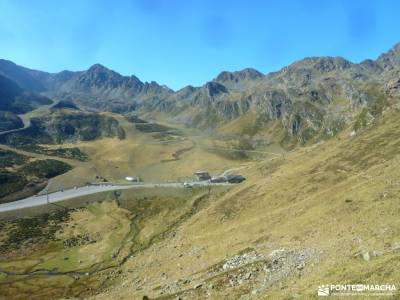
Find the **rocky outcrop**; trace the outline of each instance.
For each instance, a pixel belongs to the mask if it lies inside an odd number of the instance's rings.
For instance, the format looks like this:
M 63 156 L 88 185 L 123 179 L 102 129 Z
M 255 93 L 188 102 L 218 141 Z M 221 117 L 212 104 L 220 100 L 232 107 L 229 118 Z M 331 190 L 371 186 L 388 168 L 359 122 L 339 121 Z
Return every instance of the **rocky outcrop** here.
M 398 79 L 392 79 L 386 84 L 385 88 L 385 92 L 390 96 L 394 96 L 400 93 L 400 78 L 396 78 Z

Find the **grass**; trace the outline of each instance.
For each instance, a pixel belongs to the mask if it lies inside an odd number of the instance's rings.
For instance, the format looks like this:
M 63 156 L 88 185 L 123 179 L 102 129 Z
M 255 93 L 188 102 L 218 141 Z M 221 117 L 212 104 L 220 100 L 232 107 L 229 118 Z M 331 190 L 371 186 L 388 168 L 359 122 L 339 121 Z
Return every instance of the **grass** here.
M 220 150 L 217 154 L 207 149 L 213 138 L 199 131 L 179 128 L 179 134 L 144 132 L 135 127 L 136 122 L 142 123 L 147 122 L 140 119 L 130 123 L 123 115 L 108 113 L 102 113 L 102 118 L 117 120 L 121 129 L 125 132 L 125 139 L 113 138 L 104 138 L 92 141 L 81 141 L 65 143 L 61 146 L 49 144 L 51 140 L 47 141 L 38 139 L 36 130 L 30 129 L 10 139 L 10 145 L 24 151 L 34 153 L 34 158 L 47 159 L 53 156 L 64 158 L 60 161 L 73 165 L 74 169 L 62 175 L 52 179 L 49 186 L 50 191 L 80 186 L 96 181 L 100 177 L 105 178 L 110 182 L 124 182 L 125 176 L 138 176 L 145 181 L 186 180 L 192 177 L 195 171 L 206 169 L 213 173 L 219 174 L 225 170 L 240 165 L 244 160 L 228 156 L 236 152 Z M 38 119 L 45 118 L 44 114 L 33 115 Z M 175 128 L 167 124 L 159 124 L 164 128 Z M 42 144 L 37 144 L 34 139 L 38 140 Z M 22 189 L 22 184 L 19 184 L 18 189 Z
M 239 165 L 243 161 L 221 156 L 206 149 L 211 140 L 210 136 L 192 136 L 191 132 L 187 133 L 182 128 L 183 136 L 175 138 L 170 142 L 165 143 L 161 141 L 151 133 L 144 133 L 136 129 L 133 123 L 127 122 L 123 126 L 126 136 L 124 140 L 113 138 L 106 138 L 94 141 L 80 142 L 76 144 L 65 144 L 64 147 L 78 147 L 89 156 L 88 162 L 76 165 L 72 171 L 51 181 L 51 188 L 56 189 L 77 186 L 96 180 L 96 176 L 101 176 L 111 182 L 124 182 L 125 176 L 138 176 L 145 181 L 168 181 L 185 180 L 192 177 L 195 171 L 206 169 L 213 173 L 221 173 L 225 170 Z
M 209 200 L 203 193 L 208 193 L 205 189 L 183 190 L 178 189 L 167 193 L 151 191 L 144 189 L 136 192 L 124 191 L 122 196 L 125 201 L 121 204 L 127 208 L 118 207 L 115 202 L 105 201 L 101 203 L 93 203 L 84 208 L 47 215 L 37 218 L 24 219 L 0 224 L 3 233 L 8 232 L 6 236 L 0 236 L 0 243 L 9 244 L 8 240 L 19 234 L 19 239 L 12 242 L 13 247 L 4 247 L 7 254 L 7 259 L 0 259 L 0 270 L 23 272 L 39 270 L 51 270 L 59 272 L 79 271 L 83 274 L 101 269 L 106 269 L 90 276 L 80 275 L 80 279 L 71 280 L 72 276 L 60 274 L 56 276 L 35 275 L 17 276 L 12 275 L 2 276 L 0 280 L 0 295 L 9 299 L 17 299 L 21 295 L 31 293 L 35 296 L 50 297 L 70 296 L 79 294 L 84 295 L 87 291 L 87 287 L 98 288 L 104 279 L 107 285 L 113 282 L 109 277 L 110 271 L 117 273 L 119 263 L 131 253 L 138 253 L 167 238 L 173 233 L 177 226 L 195 214 L 204 202 Z M 89 234 L 95 237 L 94 242 L 75 244 L 67 248 L 63 247 L 63 241 L 85 234 Z M 36 287 L 43 287 L 41 293 Z M 130 265 L 126 262 L 123 267 Z
M 49 159 L 45 160 L 38 160 L 28 163 L 18 170 L 28 177 L 44 178 L 48 179 L 59 175 L 69 171 L 72 167 L 66 163 L 56 160 Z
M 398 202 L 400 195 L 399 183 L 398 127 L 400 123 L 399 113 L 395 111 L 385 111 L 385 118 L 376 120 L 372 126 L 350 138 L 347 131 L 335 138 L 313 147 L 306 147 L 290 153 L 284 158 L 257 163 L 240 171 L 248 178 L 245 182 L 210 202 L 176 229 L 174 235 L 143 251 L 126 265 L 127 278 L 134 278 L 127 270 L 135 270 L 135 275 L 147 281 L 141 285 L 144 291 L 122 286 L 117 282 L 108 298 L 126 299 L 148 295 L 151 299 L 159 296 L 160 282 L 167 284 L 186 279 L 211 267 L 247 248 L 251 248 L 267 255 L 275 249 L 297 249 L 312 248 L 322 251 L 313 263 L 307 264 L 300 276 L 289 276 L 280 284 L 272 285 L 261 298 L 270 299 L 290 298 L 299 295 L 304 298 L 314 298 L 318 286 L 327 283 L 398 283 L 400 279 L 398 271 L 399 252 L 391 249 L 399 242 L 400 228 Z M 371 257 L 369 261 L 355 255 L 362 249 L 366 249 Z M 230 291 L 229 297 L 238 298 L 241 291 Z M 198 280 L 207 280 L 207 275 L 201 275 Z
M 4 230 L 8 231 L 7 236 L 0 241 L 0 253 L 5 254 L 13 251 L 17 251 L 21 248 L 25 247 L 29 247 L 29 244 L 44 244 L 55 240 L 55 232 L 60 229 L 59 223 L 66 222 L 69 218 L 69 212 L 63 211 L 51 214 L 45 214 L 39 217 L 18 219 L 14 221 L 3 221 L 0 226 Z
M 38 257 L 49 258 L 38 265 L 37 257 L 26 257 L 26 261 L 17 261 L 25 268 L 35 265 L 48 268 L 57 267 L 66 270 L 81 267 L 88 271 L 93 265 L 116 266 L 129 252 L 134 254 L 120 267 L 114 267 L 122 274 L 102 273 L 83 280 L 81 285 L 106 288 L 109 292 L 99 289 L 97 299 L 140 299 L 144 294 L 152 298 L 158 297 L 162 285 L 173 285 L 178 281 L 197 276 L 196 281 L 205 282 L 209 279 L 206 270 L 230 257 L 253 249 L 265 255 L 276 249 L 318 249 L 320 254 L 299 273 L 271 286 L 261 297 L 275 299 L 300 297 L 313 299 L 318 285 L 329 283 L 399 283 L 399 252 L 394 247 L 399 243 L 400 229 L 398 200 L 400 196 L 399 139 L 400 113 L 395 110 L 383 110 L 384 118 L 376 117 L 375 121 L 352 137 L 348 136 L 351 128 L 322 143 L 288 152 L 285 157 L 261 160 L 243 165 L 230 159 L 222 158 L 201 148 L 212 144 L 212 138 L 203 136 L 191 137 L 178 143 L 166 145 L 152 144 L 155 140 L 142 132 L 135 130 L 133 124 L 125 124 L 126 140 L 108 139 L 79 143 L 92 160 L 83 164 L 68 174 L 57 178 L 54 182 L 70 180 L 76 175 L 100 174 L 110 180 L 120 178 L 126 174 L 139 175 L 145 178 L 163 180 L 191 175 L 194 169 L 210 169 L 214 171 L 241 165 L 240 173 L 246 176 L 246 181 L 223 193 L 207 195 L 207 190 L 163 190 L 158 194 L 153 191 L 123 191 L 121 204 L 124 208 L 96 204 L 76 213 L 57 237 L 63 239 L 70 238 L 86 232 L 101 233 L 102 239 L 94 244 L 80 245 L 61 253 L 55 247 L 47 254 L 38 253 Z M 75 281 L 51 286 L 46 295 L 65 289 L 70 296 L 73 290 L 78 295 L 83 288 Z M 5 291 L 27 290 L 31 277 L 11 284 Z M 179 160 L 161 163 L 162 159 L 171 159 L 173 153 L 191 146 L 193 140 L 197 146 L 184 153 Z M 241 289 L 229 290 L 231 298 L 236 299 L 249 287 L 245 285 Z M 361 250 L 370 252 L 371 260 L 365 260 L 357 254 Z M 120 249 L 116 259 L 110 258 L 115 249 Z M 270 132 L 257 132 L 254 136 L 268 136 Z M 228 140 L 220 139 L 217 143 L 226 144 Z M 43 286 L 45 279 L 36 281 Z M 64 259 L 66 252 L 69 258 L 68 263 Z M 84 264 L 75 264 L 81 259 Z
M 41 189 L 44 182 L 51 178 L 59 175 L 71 170 L 71 166 L 63 162 L 51 159 L 41 160 L 27 161 L 27 158 L 18 154 L 7 154 L 12 156 L 13 159 L 7 160 L 7 163 L 1 163 L 4 165 L 11 163 L 13 167 L 11 171 L 5 168 L 0 168 L 0 198 L 3 198 L 3 201 L 7 202 L 8 196 L 12 197 L 14 193 L 21 192 L 27 187 L 30 191 L 27 195 L 23 194 L 25 196 L 29 196 L 29 194 L 33 194 L 37 191 L 36 184 Z
M 93 271 L 98 267 L 104 268 L 115 264 L 112 254 L 120 248 L 123 241 L 130 229 L 129 212 L 119 208 L 113 202 L 105 202 L 101 204 L 91 204 L 91 210 L 97 213 L 95 215 L 87 209 L 80 209 L 68 212 L 64 211 L 39 217 L 19 220 L 3 225 L 3 229 L 9 233 L 2 241 L 2 250 L 6 251 L 7 259 L 1 256 L 0 263 L 0 270 L 15 272 L 32 272 L 40 270 L 44 275 L 32 276 L 28 274 L 24 276 L 7 275 L 0 278 L 0 297 L 7 297 L 7 299 L 18 299 L 21 294 L 32 293 L 36 298 L 40 295 L 46 298 L 55 295 L 61 296 L 70 289 L 77 290 L 81 292 L 85 290 L 88 285 L 83 286 L 69 274 L 53 276 L 46 274 L 46 270 L 60 272 L 79 271 L 83 273 Z M 73 237 L 86 232 L 93 234 L 100 231 L 95 241 L 72 246 L 68 248 L 63 247 L 63 241 L 70 237 Z M 38 291 L 35 287 L 42 287 L 42 291 Z M 49 282 L 57 281 L 57 284 L 49 284 Z M 32 282 L 36 283 L 33 287 Z
M 11 167 L 15 165 L 21 165 L 27 161 L 28 159 L 28 157 L 11 151 L 0 149 L 0 168 Z
M 54 148 L 49 145 L 45 146 L 47 147 L 37 145 L 33 145 L 29 144 L 30 145 L 25 145 L 17 148 L 25 151 L 32 152 L 45 155 L 58 157 L 63 158 L 76 160 L 84 162 L 89 160 L 88 155 L 76 147 L 61 148 L 59 147 Z
M 0 194 L 1 202 L 8 202 L 13 201 L 19 198 L 24 198 L 36 193 L 43 188 L 48 179 L 59 175 L 69 171 L 73 168 L 67 163 L 51 159 L 37 160 L 33 160 L 24 155 L 19 154 L 12 151 L 4 150 L 0 150 Z

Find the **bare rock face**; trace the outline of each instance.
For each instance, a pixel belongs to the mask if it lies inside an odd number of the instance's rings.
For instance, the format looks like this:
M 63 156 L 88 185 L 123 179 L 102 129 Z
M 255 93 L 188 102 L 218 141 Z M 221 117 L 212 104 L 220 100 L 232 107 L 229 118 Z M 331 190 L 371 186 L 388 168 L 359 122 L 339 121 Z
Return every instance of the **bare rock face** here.
M 377 60 L 377 62 L 384 70 L 388 71 L 399 68 L 400 62 L 400 43 L 398 43 L 391 49 L 386 53 L 382 54 Z
M 205 86 L 206 94 L 207 96 L 212 97 L 219 94 L 223 93 L 227 93 L 227 90 L 225 86 L 219 83 L 215 82 L 207 82 Z
M 394 96 L 400 92 L 400 78 L 395 79 L 389 80 L 385 87 L 385 92 L 390 96 Z
M 242 81 L 248 80 L 246 81 L 256 80 L 264 77 L 264 75 L 260 72 L 254 69 L 250 68 L 247 68 L 240 71 L 230 72 L 224 71 L 219 74 L 213 81 L 228 85 L 231 83 L 236 84 Z

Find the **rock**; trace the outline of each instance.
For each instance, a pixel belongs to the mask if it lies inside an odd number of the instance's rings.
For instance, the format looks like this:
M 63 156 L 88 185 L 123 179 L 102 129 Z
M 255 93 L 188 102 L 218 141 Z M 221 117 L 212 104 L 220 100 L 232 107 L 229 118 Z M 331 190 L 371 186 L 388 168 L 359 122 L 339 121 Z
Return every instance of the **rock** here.
M 395 242 L 395 244 L 394 242 L 392 246 L 391 247 L 392 252 L 393 251 L 400 250 L 400 242 Z
M 388 95 L 392 96 L 398 92 L 399 90 L 400 92 L 400 79 L 391 79 L 393 80 L 389 80 L 385 87 L 385 91 Z
M 363 259 L 366 261 L 369 261 L 370 260 L 370 256 L 368 251 L 364 251 L 366 252 L 362 252 L 362 254 L 361 254 Z
M 300 263 L 298 266 L 297 264 L 297 269 L 300 270 L 301 270 L 305 267 L 305 263 L 304 262 Z

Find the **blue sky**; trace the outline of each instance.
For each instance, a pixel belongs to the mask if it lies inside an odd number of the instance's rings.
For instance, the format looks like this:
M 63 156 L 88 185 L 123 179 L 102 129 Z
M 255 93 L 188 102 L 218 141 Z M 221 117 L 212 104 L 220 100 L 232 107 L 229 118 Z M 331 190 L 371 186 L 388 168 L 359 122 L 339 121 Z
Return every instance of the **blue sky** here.
M 53 72 L 64 70 L 83 70 L 95 63 L 100 63 L 125 75 L 134 74 L 144 81 L 153 80 L 177 89 L 189 84 L 198 86 L 215 77 L 222 69 L 231 71 L 252 67 L 265 73 L 276 70 L 306 56 L 342 56 L 355 62 L 368 58 L 374 58 L 400 41 L 400 1 L 372 0 L 305 0 L 301 1 L 211 0 L 196 1 L 192 0 L 113 0 L 53 0 L 0 0 L 0 57 L 28 67 Z

